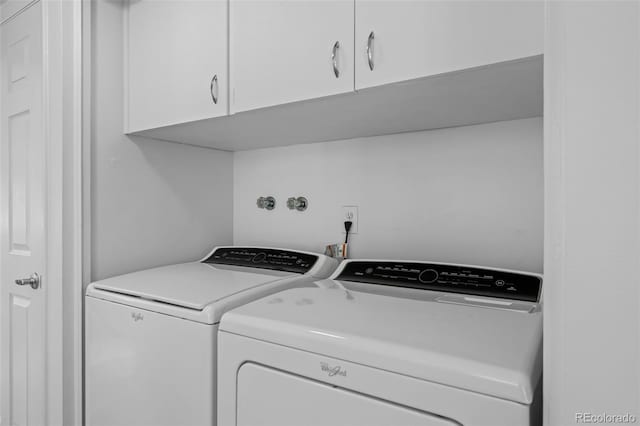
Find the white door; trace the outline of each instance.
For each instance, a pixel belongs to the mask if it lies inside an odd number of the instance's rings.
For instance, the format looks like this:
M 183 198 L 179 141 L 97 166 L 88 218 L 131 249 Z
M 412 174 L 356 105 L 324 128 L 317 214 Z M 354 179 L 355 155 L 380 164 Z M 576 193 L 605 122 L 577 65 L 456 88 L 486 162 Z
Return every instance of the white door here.
M 2 221 L 0 236 L 0 303 L 1 407 L 2 425 L 46 425 L 46 332 L 45 315 L 46 311 L 45 228 L 45 153 L 43 123 L 42 50 L 42 5 L 38 2 L 0 25 L 0 112 L 0 185 L 0 217 Z M 28 278 L 34 273 L 42 274 L 42 287 L 32 288 L 27 281 L 18 286 L 16 280 Z
M 458 1 L 440 0 L 356 0 L 355 53 L 356 90 L 369 87 L 536 55 L 543 54 L 544 2 L 539 0 L 462 0 Z
M 354 5 L 353 0 L 230 0 L 230 41 L 231 113 L 354 91 L 353 47 L 353 35 Z
M 127 3 L 127 48 L 128 132 L 132 132 L 226 115 L 228 111 L 228 64 L 227 60 L 228 36 L 228 4 L 226 0 L 132 0 Z

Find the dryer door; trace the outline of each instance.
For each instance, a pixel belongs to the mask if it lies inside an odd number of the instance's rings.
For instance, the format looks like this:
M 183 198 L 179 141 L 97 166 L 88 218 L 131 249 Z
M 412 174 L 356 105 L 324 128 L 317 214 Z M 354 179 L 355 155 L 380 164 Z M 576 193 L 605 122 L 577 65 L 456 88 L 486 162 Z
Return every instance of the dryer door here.
M 239 369 L 237 381 L 237 426 L 324 426 L 328 425 L 343 426 L 365 425 L 370 426 L 455 426 L 459 423 L 437 416 L 309 379 L 250 363 L 246 363 Z

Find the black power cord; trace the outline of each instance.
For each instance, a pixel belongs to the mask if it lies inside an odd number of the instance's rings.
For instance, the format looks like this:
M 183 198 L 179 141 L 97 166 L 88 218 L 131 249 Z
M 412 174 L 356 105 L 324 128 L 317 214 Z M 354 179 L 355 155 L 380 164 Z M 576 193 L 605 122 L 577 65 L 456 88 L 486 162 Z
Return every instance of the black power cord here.
M 344 224 L 346 233 L 345 240 L 345 244 L 348 244 L 348 239 L 350 230 L 352 226 L 352 221 L 345 221 Z

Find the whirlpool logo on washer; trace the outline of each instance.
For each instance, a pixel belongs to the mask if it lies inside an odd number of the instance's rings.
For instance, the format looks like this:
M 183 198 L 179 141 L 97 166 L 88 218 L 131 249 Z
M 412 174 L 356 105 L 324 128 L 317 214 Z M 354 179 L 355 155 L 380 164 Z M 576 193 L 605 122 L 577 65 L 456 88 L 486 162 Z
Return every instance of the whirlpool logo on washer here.
M 346 377 L 347 375 L 347 371 L 340 366 L 331 366 L 326 362 L 321 362 L 320 365 L 321 365 L 321 369 L 322 371 L 327 373 L 329 377 L 341 376 Z
M 135 312 L 131 312 L 131 316 L 134 322 L 136 322 L 140 321 L 144 319 L 144 317 L 141 313 Z

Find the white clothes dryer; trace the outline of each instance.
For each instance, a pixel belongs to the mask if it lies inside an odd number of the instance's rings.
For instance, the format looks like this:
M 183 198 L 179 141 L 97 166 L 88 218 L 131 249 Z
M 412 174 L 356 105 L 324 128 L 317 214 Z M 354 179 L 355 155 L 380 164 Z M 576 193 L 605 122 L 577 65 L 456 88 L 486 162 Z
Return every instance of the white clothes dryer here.
M 94 282 L 87 288 L 85 310 L 86 370 L 86 425 L 91 426 L 177 426 L 213 426 L 216 418 L 216 364 L 218 323 L 225 311 L 281 290 L 328 277 L 338 264 L 334 259 L 314 253 L 257 247 L 217 247 L 201 261 L 156 268 Z
M 539 424 L 541 417 L 542 351 L 541 275 L 472 266 L 404 261 L 368 261 L 352 260 L 343 262 L 331 279 L 318 281 L 313 287 L 290 289 L 247 304 L 225 314 L 221 321 L 219 337 L 218 426 L 381 426 L 454 425 L 477 426 L 529 426 Z

